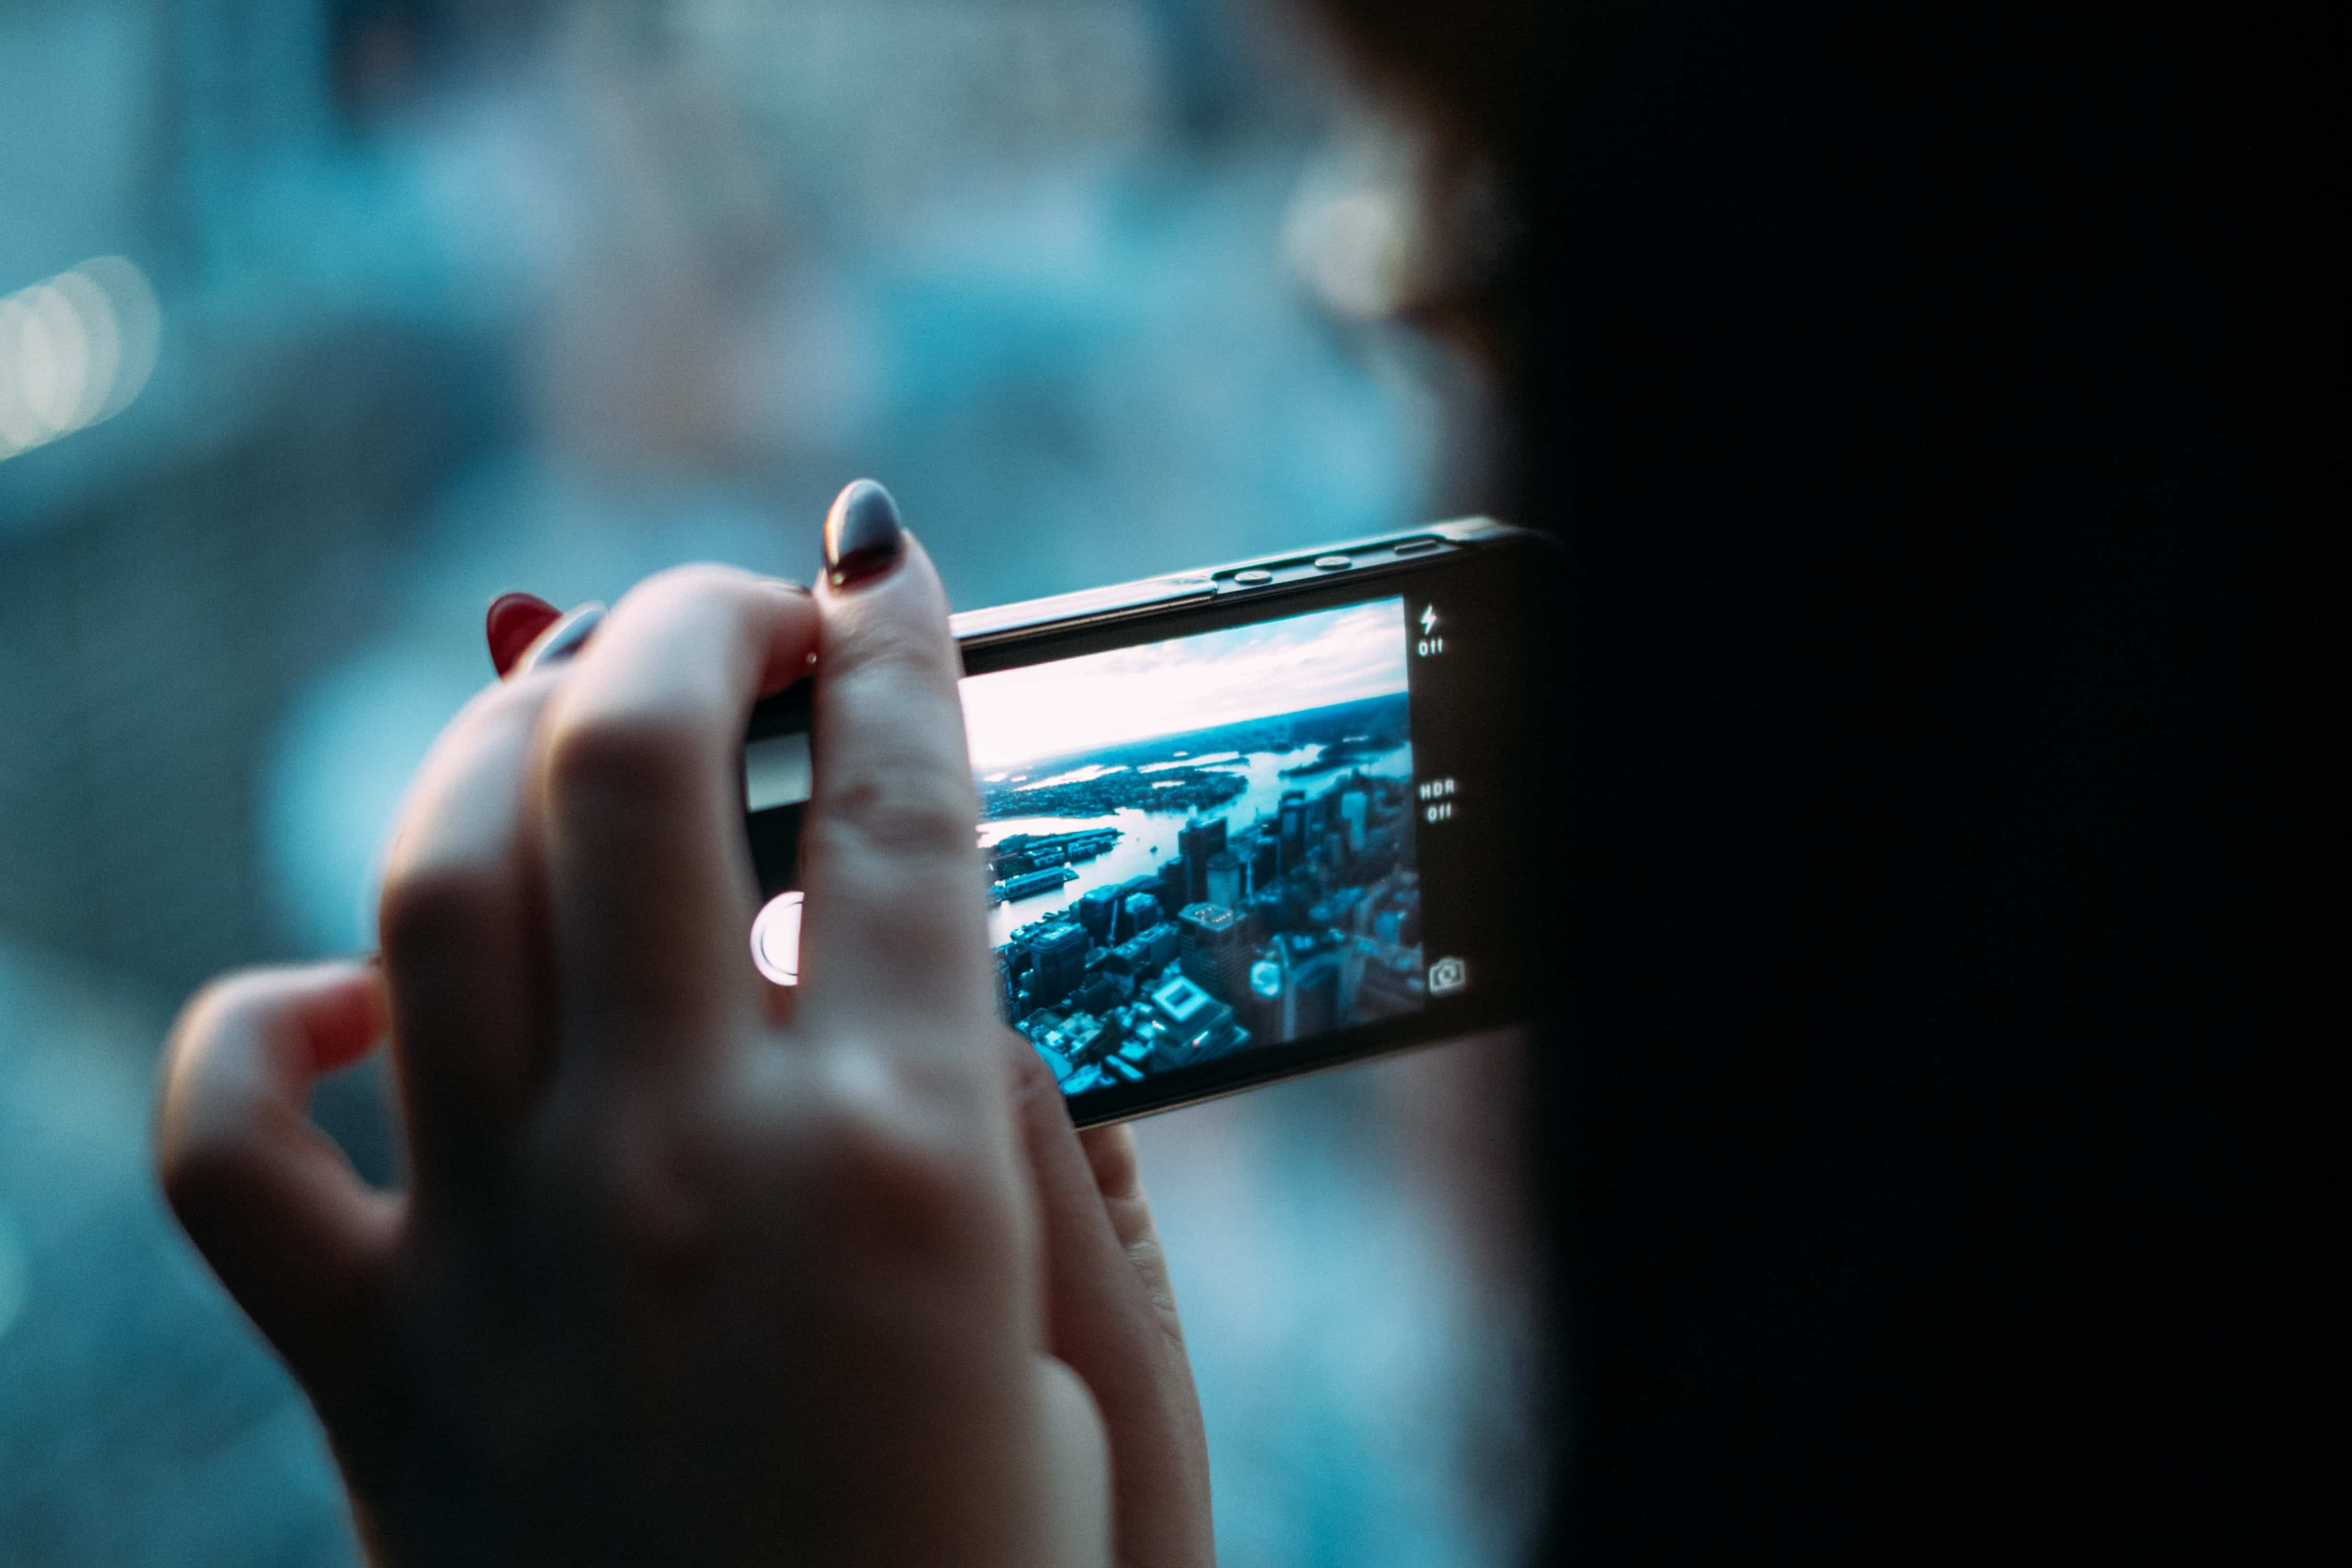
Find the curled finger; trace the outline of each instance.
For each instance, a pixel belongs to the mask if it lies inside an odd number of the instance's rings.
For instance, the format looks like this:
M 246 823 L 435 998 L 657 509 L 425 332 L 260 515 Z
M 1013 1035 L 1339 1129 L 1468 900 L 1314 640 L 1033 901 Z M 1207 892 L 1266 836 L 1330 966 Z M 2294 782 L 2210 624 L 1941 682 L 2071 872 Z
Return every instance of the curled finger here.
M 157 1161 L 164 1192 L 182 1225 L 240 1306 L 307 1379 L 334 1365 L 374 1299 L 399 1234 L 401 1200 L 365 1186 L 336 1147 L 306 1119 L 310 1092 L 318 1077 L 361 1058 L 382 1036 L 386 1014 L 381 975 L 369 963 L 338 963 L 235 975 L 206 988 L 184 1008 L 168 1040 L 163 1061 L 157 1130 Z

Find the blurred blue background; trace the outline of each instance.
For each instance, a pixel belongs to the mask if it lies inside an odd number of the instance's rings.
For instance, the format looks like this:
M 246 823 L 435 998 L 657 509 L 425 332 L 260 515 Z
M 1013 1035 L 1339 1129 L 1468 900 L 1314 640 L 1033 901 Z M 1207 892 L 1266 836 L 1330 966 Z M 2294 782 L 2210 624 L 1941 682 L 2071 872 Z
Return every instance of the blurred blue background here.
M 0 5 L 0 1563 L 348 1563 L 349 1527 L 308 1410 L 170 1226 L 145 1176 L 149 1075 L 173 1000 L 221 967 L 366 946 L 370 864 L 405 778 L 437 728 L 487 677 L 480 612 L 499 591 L 608 600 L 651 569 L 701 557 L 808 577 L 824 502 L 851 476 L 886 479 L 964 608 L 1382 529 L 1482 502 L 1475 376 L 1381 316 L 1402 132 L 1346 90 L 1308 19 L 1261 0 L 8 0 Z M 1212 1440 L 1220 1544 L 1228 1564 L 1452 1564 L 1508 1561 L 1536 1500 L 1508 1151 L 1509 1041 L 1485 1041 L 1263 1092 L 1148 1123 L 1143 1146 L 1193 1342 Z M 397 1179 L 377 1068 L 322 1090 L 319 1114 L 373 1177 Z

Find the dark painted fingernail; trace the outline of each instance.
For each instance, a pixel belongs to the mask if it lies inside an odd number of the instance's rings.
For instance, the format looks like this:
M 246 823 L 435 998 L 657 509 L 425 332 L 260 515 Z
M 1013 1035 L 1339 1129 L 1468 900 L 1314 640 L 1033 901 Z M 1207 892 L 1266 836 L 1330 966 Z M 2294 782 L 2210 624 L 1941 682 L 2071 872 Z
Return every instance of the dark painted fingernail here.
M 858 585 L 887 573 L 904 556 L 905 536 L 894 500 L 878 482 L 860 479 L 845 487 L 833 503 L 824 528 L 825 559 L 829 582 L 837 589 Z
M 485 621 L 485 632 L 489 652 L 498 675 L 505 676 L 527 649 L 562 614 L 554 605 L 533 595 L 514 591 L 499 595 L 488 605 Z
M 564 615 L 542 634 L 518 663 L 515 673 L 519 674 L 551 668 L 567 661 L 582 650 L 605 615 L 604 605 L 593 602 L 580 605 Z

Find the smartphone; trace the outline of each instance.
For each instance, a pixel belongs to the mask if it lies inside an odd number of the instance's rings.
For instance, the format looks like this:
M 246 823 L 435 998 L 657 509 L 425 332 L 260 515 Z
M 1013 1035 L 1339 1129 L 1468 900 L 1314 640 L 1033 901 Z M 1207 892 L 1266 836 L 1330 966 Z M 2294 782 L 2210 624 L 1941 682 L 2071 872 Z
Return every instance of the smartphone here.
M 1128 1119 L 1347 1061 L 1529 1018 L 1537 1009 L 1551 916 L 1543 847 L 1551 840 L 1560 556 L 1545 536 L 1474 518 L 1321 549 L 956 615 L 967 737 L 980 803 L 975 851 L 985 859 L 996 996 L 1004 1016 L 1050 1066 L 1079 1125 Z M 800 816 L 814 775 L 806 683 L 761 702 L 748 730 L 743 765 L 748 839 L 763 903 L 750 937 L 753 962 L 773 982 L 798 983 Z

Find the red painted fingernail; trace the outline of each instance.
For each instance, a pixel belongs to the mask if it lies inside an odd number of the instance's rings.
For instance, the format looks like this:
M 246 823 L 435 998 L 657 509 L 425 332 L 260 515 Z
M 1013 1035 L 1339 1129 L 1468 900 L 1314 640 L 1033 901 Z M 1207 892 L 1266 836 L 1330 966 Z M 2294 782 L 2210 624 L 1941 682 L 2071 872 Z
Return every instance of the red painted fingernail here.
M 498 674 L 504 678 L 522 654 L 562 614 L 554 605 L 529 593 L 513 592 L 499 595 L 489 605 L 486 615 L 485 630 L 490 656 Z

